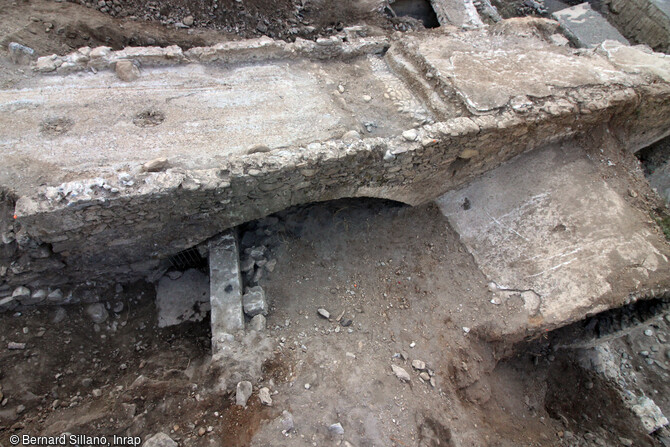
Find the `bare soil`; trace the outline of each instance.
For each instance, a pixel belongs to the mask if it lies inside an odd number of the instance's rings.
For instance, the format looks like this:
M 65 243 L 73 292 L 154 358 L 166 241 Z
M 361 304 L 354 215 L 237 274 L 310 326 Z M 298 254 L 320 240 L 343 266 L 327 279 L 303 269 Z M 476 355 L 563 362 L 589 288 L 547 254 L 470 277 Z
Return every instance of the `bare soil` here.
M 212 391 L 208 374 L 210 357 L 208 321 L 158 330 L 152 285 L 136 284 L 108 296 L 110 319 L 96 326 L 81 305 L 66 307 L 67 317 L 60 323 L 52 322 L 57 309 L 47 308 L 0 316 L 0 382 L 6 403 L 0 409 L 0 444 L 7 446 L 10 434 L 51 434 L 65 432 L 92 435 L 150 436 L 162 430 L 184 446 L 224 445 L 228 446 L 331 445 L 344 441 L 356 446 L 524 446 L 619 445 L 619 435 L 635 441 L 635 445 L 661 445 L 659 440 L 643 433 L 608 383 L 602 383 L 576 364 L 569 350 L 554 354 L 519 348 L 515 356 L 501 361 L 495 348 L 463 330 L 466 322 L 487 311 L 486 281 L 435 205 L 410 208 L 382 201 L 348 200 L 305 207 L 281 213 L 275 228 L 249 223 L 242 234 L 263 235 L 278 266 L 260 280 L 271 304 L 266 335 L 274 346 L 274 354 L 264 367 L 262 377 L 251 377 L 255 390 L 246 408 L 234 406 L 234 395 Z M 659 365 L 636 364 L 655 395 L 668 395 L 667 364 L 661 356 L 668 345 L 663 345 Z M 257 393 L 260 386 L 268 386 L 273 394 L 273 407 L 261 406 Z M 284 434 L 281 422 L 283 410 L 292 412 L 296 429 Z M 435 383 L 420 378 L 411 361 L 422 360 Z M 392 373 L 391 364 L 404 368 L 412 378 L 405 384 Z M 327 428 L 338 421 L 344 428 L 344 436 L 332 436 Z M 653 321 L 662 337 L 669 332 L 665 320 Z M 7 350 L 9 342 L 27 343 L 24 350 Z M 317 315 L 319 307 L 330 311 L 330 321 Z M 656 399 L 666 412 L 667 398 Z M 119 301 L 125 304 L 120 312 L 112 311 Z M 621 353 L 636 349 L 622 344 Z

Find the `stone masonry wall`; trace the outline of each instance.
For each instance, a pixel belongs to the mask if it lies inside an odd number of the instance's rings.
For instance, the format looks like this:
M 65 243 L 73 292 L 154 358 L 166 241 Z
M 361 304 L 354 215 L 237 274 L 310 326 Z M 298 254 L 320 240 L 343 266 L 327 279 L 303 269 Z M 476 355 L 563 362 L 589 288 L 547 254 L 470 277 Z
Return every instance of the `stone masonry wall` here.
M 0 255 L 0 311 L 30 304 L 68 302 L 91 299 L 90 291 L 113 283 L 156 278 L 169 264 L 169 256 L 201 243 L 231 227 L 300 204 L 350 197 L 372 197 L 390 199 L 416 206 L 461 185 L 521 153 L 605 126 L 632 152 L 669 134 L 670 130 L 670 85 L 651 77 L 643 82 L 639 76 L 634 84 L 557 89 L 553 96 L 529 99 L 532 104 L 516 109 L 509 105 L 486 115 L 461 116 L 407 131 L 394 138 L 368 138 L 351 142 L 330 141 L 299 147 L 231 157 L 215 169 L 190 170 L 170 168 L 148 172 L 140 166 L 115 174 L 107 173 L 96 178 L 37 188 L 34 195 L 20 197 L 2 196 L 2 240 L 4 247 Z M 240 48 L 188 50 L 204 60 L 224 61 L 238 57 L 248 58 L 250 49 Z M 118 52 L 105 55 L 111 69 Z M 273 44 L 257 42 L 263 55 Z M 90 68 L 91 58 L 80 65 Z M 343 41 L 332 48 L 349 45 Z

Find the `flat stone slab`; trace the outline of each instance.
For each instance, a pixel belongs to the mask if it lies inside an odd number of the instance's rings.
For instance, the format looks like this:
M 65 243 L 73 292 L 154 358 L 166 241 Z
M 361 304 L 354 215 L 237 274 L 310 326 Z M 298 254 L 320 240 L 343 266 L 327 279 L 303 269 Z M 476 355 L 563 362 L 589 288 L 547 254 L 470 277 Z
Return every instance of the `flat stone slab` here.
M 627 44 L 629 43 L 623 35 L 600 14 L 592 9 L 589 3 L 587 2 L 552 13 L 553 18 L 558 21 L 566 32 L 577 45 L 581 47 L 590 48 L 596 47 L 606 40 L 612 40 Z
M 483 113 L 506 106 L 513 98 L 522 101 L 524 97 L 546 98 L 564 89 L 595 85 L 628 84 L 630 80 L 605 59 L 590 55 L 576 56 L 567 49 L 551 45 L 539 39 L 507 37 L 490 39 L 485 46 L 481 44 L 482 39 L 474 31 L 458 39 L 447 36 L 433 36 L 416 41 L 415 47 L 427 66 L 432 67 L 443 84 L 453 86 L 455 93 L 473 113 Z
M 209 243 L 210 291 L 211 315 L 212 345 L 213 354 L 219 352 L 226 343 L 240 331 L 244 331 L 245 327 L 242 300 L 242 283 L 239 262 L 239 251 L 237 238 L 233 230 L 229 230 L 215 238 Z
M 412 117 L 398 112 L 393 100 L 384 97 L 388 79 L 394 80 L 382 58 L 370 55 L 348 63 L 333 61 L 317 64 L 303 60 L 271 61 L 233 65 L 207 64 L 169 65 L 142 68 L 140 77 L 132 82 L 124 82 L 111 70 L 37 76 L 11 90 L 0 90 L 0 159 L 7 168 L 16 166 L 8 177 L 30 176 L 20 167 L 28 161 L 42 165 L 42 180 L 59 172 L 85 172 L 106 167 L 117 169 L 133 163 L 141 163 L 158 158 L 168 158 L 169 166 L 196 169 L 217 166 L 226 158 L 245 153 L 255 146 L 264 146 L 270 149 L 287 148 L 339 138 L 352 129 L 366 134 L 366 122 L 373 136 L 395 136 L 412 125 Z
M 202 321 L 210 310 L 209 287 L 209 281 L 208 276 L 196 269 L 190 269 L 174 280 L 168 276 L 164 276 L 158 281 L 156 297 L 156 304 L 158 312 L 158 327 L 164 327 L 173 326 L 189 321 L 197 322 Z
M 631 206 L 603 180 L 598 168 L 575 143 L 566 143 L 563 147 L 555 146 L 522 155 L 484 175 L 461 190 L 449 192 L 436 201 L 455 229 L 483 272 L 491 280 L 492 301 L 500 307 L 500 317 L 492 322 L 480 322 L 499 336 L 562 326 L 584 316 L 624 304 L 630 293 L 646 291 L 668 281 L 670 270 L 668 245 L 653 229 L 648 217 Z

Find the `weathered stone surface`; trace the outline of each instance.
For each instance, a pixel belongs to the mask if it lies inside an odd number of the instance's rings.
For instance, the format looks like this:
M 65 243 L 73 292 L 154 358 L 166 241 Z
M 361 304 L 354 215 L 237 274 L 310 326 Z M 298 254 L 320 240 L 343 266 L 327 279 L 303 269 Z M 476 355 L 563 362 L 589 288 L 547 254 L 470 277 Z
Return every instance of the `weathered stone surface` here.
M 347 84 L 344 95 L 355 91 L 355 100 L 347 102 L 348 111 L 334 96 L 329 72 L 350 69 L 351 64 L 333 59 L 332 70 L 315 70 L 313 61 L 284 60 L 286 44 L 267 39 L 189 50 L 189 62 L 177 50 L 153 49 L 114 51 L 105 48 L 82 50 L 67 57 L 46 58 L 53 66 L 78 59 L 84 69 L 100 62 L 101 72 L 84 76 L 40 75 L 13 90 L 0 91 L 0 109 L 9 111 L 21 106 L 21 120 L 13 113 L 0 113 L 3 143 L 12 148 L 11 156 L 4 156 L 0 185 L 11 185 L 19 197 L 14 211 L 24 231 L 5 277 L 12 288 L 38 279 L 53 287 L 74 282 L 128 282 L 156 274 L 169 256 L 219 234 L 222 230 L 302 203 L 361 196 L 391 199 L 410 204 L 423 203 L 473 179 L 517 154 L 609 124 L 611 131 L 633 151 L 668 134 L 670 85 L 643 64 L 631 71 L 622 69 L 604 53 L 560 48 L 532 36 L 503 31 L 494 35 L 483 29 L 450 35 L 403 36 L 383 58 L 373 55 L 355 60 L 361 75 Z M 366 113 L 380 114 L 386 127 L 377 135 L 346 144 L 336 139 L 348 129 L 360 128 Z M 111 69 L 120 58 L 141 60 L 144 75 L 130 87 L 118 81 Z M 41 123 L 43 106 L 59 111 L 65 125 L 54 136 L 48 123 Z M 15 162 L 27 157 L 54 167 L 35 176 Z M 161 157 L 170 158 L 170 168 L 159 172 L 142 172 L 144 162 Z M 54 248 L 48 259 L 30 259 L 32 240 Z M 476 68 L 487 65 L 491 57 L 500 57 L 504 75 Z M 403 70 L 389 71 L 393 53 L 404 55 Z M 161 104 L 161 110 L 146 110 L 146 91 Z M 320 52 L 342 46 L 295 42 Z M 260 143 L 274 150 L 246 155 L 247 148 Z M 416 124 L 417 140 L 408 142 L 401 133 Z M 415 123 L 416 113 L 402 109 L 405 103 L 423 110 L 424 118 Z M 79 178 L 63 183 L 63 169 Z M 374 100 L 368 103 L 357 100 L 363 90 Z M 657 63 L 664 63 L 665 55 L 646 54 Z M 102 105 L 94 110 L 80 105 L 94 102 Z M 247 60 L 248 64 L 227 66 L 226 62 Z M 206 67 L 195 61 L 215 61 L 219 64 Z M 158 119 L 135 121 L 136 114 Z M 429 95 L 440 98 L 425 108 Z M 212 117 L 212 106 L 226 111 Z M 260 109 L 273 119 L 257 116 Z M 518 63 L 527 54 L 529 65 Z M 438 105 L 445 110 L 433 116 Z M 511 81 L 519 84 L 507 91 Z
M 159 280 L 156 291 L 156 304 L 158 312 L 158 327 L 166 327 L 176 325 L 189 321 L 202 321 L 210 310 L 210 289 L 209 278 L 203 273 L 195 269 L 189 269 L 174 281 L 168 276 L 164 276 Z
M 646 216 L 631 206 L 603 180 L 598 168 L 573 141 L 524 155 L 488 173 L 462 189 L 446 194 L 436 201 L 486 276 L 496 284 L 496 294 L 502 301 L 516 300 L 523 304 L 518 312 L 495 317 L 493 321 L 478 321 L 491 337 L 520 335 L 527 331 L 562 326 L 583 317 L 584 308 L 593 313 L 624 304 L 629 294 L 668 284 L 670 274 L 669 251 L 667 245 L 648 225 Z
M 268 309 L 264 291 L 259 285 L 246 290 L 242 298 L 243 302 L 244 313 L 250 317 L 253 317 L 257 315 L 267 315 Z
M 632 42 L 645 44 L 656 51 L 670 52 L 670 3 L 666 0 L 609 0 L 608 8 L 612 13 L 608 15 L 608 19 Z
M 578 5 L 555 12 L 552 15 L 561 25 L 565 33 L 569 36 L 572 41 L 580 47 L 595 48 L 603 42 L 607 40 L 617 41 L 627 45 L 628 43 L 624 36 L 601 15 L 592 9 L 589 3 L 585 2 Z
M 236 234 L 229 230 L 210 241 L 209 246 L 210 292 L 212 340 L 212 347 L 215 354 L 228 342 L 230 336 L 244 330 L 244 319 L 242 301 L 242 282 L 239 267 L 239 251 Z

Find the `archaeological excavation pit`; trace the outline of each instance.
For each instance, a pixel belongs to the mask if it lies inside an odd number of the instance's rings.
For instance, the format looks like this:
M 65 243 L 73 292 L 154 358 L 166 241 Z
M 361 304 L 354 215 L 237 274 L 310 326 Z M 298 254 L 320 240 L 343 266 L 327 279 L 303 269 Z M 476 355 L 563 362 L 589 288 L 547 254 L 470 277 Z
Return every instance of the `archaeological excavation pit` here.
M 316 2 L 36 1 L 1 5 L 0 129 L 0 445 L 30 445 L 22 436 L 105 436 L 114 445 L 142 444 L 148 447 L 253 446 L 659 446 L 668 445 L 670 347 L 667 147 L 670 136 L 670 73 L 668 12 L 662 2 L 427 1 L 351 2 L 340 5 Z M 72 445 L 102 445 L 93 438 Z

